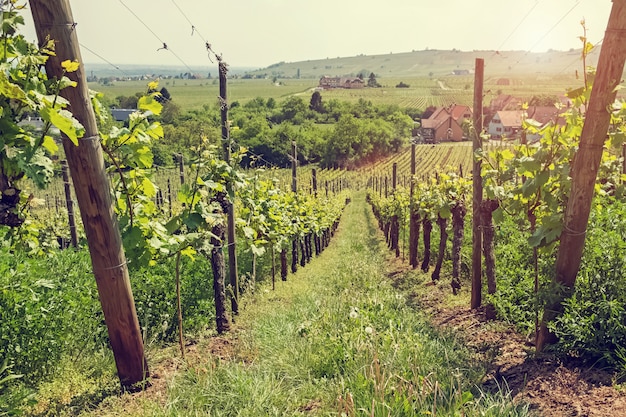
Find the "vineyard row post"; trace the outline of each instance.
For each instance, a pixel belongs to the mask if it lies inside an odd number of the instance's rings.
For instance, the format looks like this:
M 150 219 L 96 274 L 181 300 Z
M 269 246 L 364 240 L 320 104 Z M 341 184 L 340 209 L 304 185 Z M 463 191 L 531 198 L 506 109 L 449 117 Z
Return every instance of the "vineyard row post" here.
M 292 141 L 291 167 L 292 173 L 292 178 L 291 189 L 293 193 L 297 195 L 297 145 L 295 141 Z M 298 239 L 295 235 L 292 241 L 292 250 L 291 269 L 292 273 L 297 272 L 298 264 L 297 260 L 298 258 Z
M 482 246 L 482 231 L 480 221 L 480 208 L 482 201 L 483 190 L 481 172 L 481 159 L 475 158 L 473 162 L 472 171 L 473 196 L 472 215 L 472 269 L 471 308 L 475 309 L 481 306 L 482 300 L 482 258 L 481 254 Z M 475 63 L 475 68 L 473 114 L 474 135 L 473 136 L 473 154 L 475 155 L 478 150 L 482 148 L 483 113 L 482 109 L 483 103 L 484 59 L 480 58 L 476 58 Z
M 228 253 L 229 275 L 231 290 L 231 305 L 233 317 L 239 313 L 239 284 L 236 251 L 235 223 L 234 204 L 234 198 L 228 201 L 227 210 L 227 237 Z M 227 164 L 231 164 L 231 143 L 228 118 L 227 83 L 227 73 L 228 71 L 226 63 L 222 61 L 220 56 L 218 65 L 219 73 L 219 86 L 221 107 L 220 107 L 222 138 L 223 144 L 224 159 Z M 234 195 L 233 188 L 232 177 L 226 182 L 226 190 L 229 199 Z
M 417 256 L 418 248 L 417 249 L 418 235 L 419 231 L 417 227 L 417 223 L 418 219 L 416 215 L 416 210 L 414 206 L 415 192 L 416 156 L 416 144 L 411 144 L 411 166 L 410 189 L 410 194 L 409 205 L 410 209 L 409 220 L 409 263 L 411 267 L 416 268 L 418 264 Z
M 66 154 L 85 231 L 102 309 L 121 384 L 124 389 L 135 390 L 149 374 L 143 343 L 130 282 L 128 267 L 114 210 L 109 181 L 106 174 L 102 149 L 94 110 L 91 101 L 83 65 L 73 72 L 65 73 L 61 62 L 67 61 L 83 63 L 69 0 L 32 0 L 30 5 L 38 40 L 42 46 L 51 38 L 55 43 L 55 54 L 48 56 L 45 67 L 48 78 L 58 80 L 66 76 L 76 83 L 74 88 L 63 89 L 60 94 L 69 102 L 71 112 L 84 128 L 84 137 L 75 145 L 67 136 L 63 134 L 63 146 Z

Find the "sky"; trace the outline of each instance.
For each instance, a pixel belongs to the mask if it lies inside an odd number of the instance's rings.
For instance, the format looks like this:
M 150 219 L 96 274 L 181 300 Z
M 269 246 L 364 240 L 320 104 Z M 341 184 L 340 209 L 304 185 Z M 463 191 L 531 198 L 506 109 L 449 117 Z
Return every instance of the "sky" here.
M 386 0 L 225 0 L 70 0 L 83 60 L 87 63 L 99 63 L 120 66 L 133 64 L 203 66 L 212 66 L 205 46 L 206 42 L 232 67 L 262 68 L 281 61 L 290 62 L 330 58 L 407 52 L 426 49 L 491 50 L 517 50 L 540 52 L 550 49 L 565 50 L 582 47 L 579 37 L 583 35 L 581 20 L 585 20 L 588 40 L 594 44 L 603 38 L 612 5 L 611 0 Z M 26 10 L 24 16 L 27 22 L 23 32 L 29 40 L 35 41 L 36 37 L 30 11 Z

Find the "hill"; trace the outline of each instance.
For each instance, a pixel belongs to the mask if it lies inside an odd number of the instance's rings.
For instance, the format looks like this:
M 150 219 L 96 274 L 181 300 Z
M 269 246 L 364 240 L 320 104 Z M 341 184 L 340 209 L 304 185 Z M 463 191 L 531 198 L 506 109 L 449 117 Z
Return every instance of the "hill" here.
M 360 55 L 352 57 L 341 57 L 292 62 L 280 62 L 261 69 L 247 72 L 250 76 L 262 76 L 284 78 L 319 78 L 324 75 L 335 76 L 355 76 L 360 73 L 367 74 L 374 73 L 378 77 L 411 77 L 442 76 L 451 74 L 455 71 L 473 71 L 476 58 L 483 58 L 485 62 L 485 72 L 491 76 L 527 76 L 531 74 L 539 74 L 550 75 L 568 73 L 573 74 L 577 69 L 582 71 L 581 50 L 559 51 L 551 51 L 540 53 L 521 51 L 486 51 L 432 50 L 423 50 L 403 53 L 378 55 Z M 596 65 L 599 53 L 599 48 L 591 52 L 587 65 Z

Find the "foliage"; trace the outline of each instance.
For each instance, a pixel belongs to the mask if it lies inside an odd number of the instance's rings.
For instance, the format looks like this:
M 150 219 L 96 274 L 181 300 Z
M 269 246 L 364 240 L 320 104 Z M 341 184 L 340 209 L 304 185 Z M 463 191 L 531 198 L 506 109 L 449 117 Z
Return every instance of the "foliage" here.
M 58 95 L 63 88 L 71 88 L 76 85 L 64 75 L 77 70 L 78 63 L 69 61 L 63 62 L 63 76 L 58 80 L 49 80 L 43 69 L 49 55 L 54 54 L 54 42 L 50 39 L 39 48 L 25 39 L 23 35 L 18 34 L 18 28 L 25 23 L 18 11 L 24 7 L 18 5 L 13 1 L 2 1 L 3 8 L 0 41 L 2 45 L 0 52 L 0 130 L 2 134 L 0 138 L 0 225 L 12 227 L 20 226 L 24 220 L 23 208 L 30 198 L 27 193 L 22 194 L 23 179 L 30 179 L 36 187 L 43 188 L 49 184 L 54 172 L 51 156 L 57 152 L 58 145 L 51 135 L 50 128 L 54 125 L 75 144 L 84 131 L 83 127 L 66 109 L 68 102 Z M 33 116 L 39 116 L 45 123 L 43 131 L 35 133 L 21 125 L 21 120 Z
M 562 351 L 574 353 L 592 359 L 597 359 L 617 369 L 622 378 L 626 377 L 626 309 L 626 283 L 623 278 L 623 273 L 626 269 L 626 207 L 625 203 L 603 198 L 594 206 L 591 217 L 588 238 L 578 279 L 575 292 L 565 303 L 565 313 L 554 322 L 552 329 L 559 338 L 558 348 Z
M 38 259 L 18 254 L 8 256 L 4 253 L 0 268 L 0 357 L 10 360 L 16 371 L 25 375 L 30 382 L 53 373 L 58 362 L 63 355 L 80 355 L 84 352 L 91 352 L 106 343 L 106 332 L 101 323 L 103 319 L 98 301 L 95 283 L 89 272 L 89 259 L 86 252 L 65 251 L 54 256 Z

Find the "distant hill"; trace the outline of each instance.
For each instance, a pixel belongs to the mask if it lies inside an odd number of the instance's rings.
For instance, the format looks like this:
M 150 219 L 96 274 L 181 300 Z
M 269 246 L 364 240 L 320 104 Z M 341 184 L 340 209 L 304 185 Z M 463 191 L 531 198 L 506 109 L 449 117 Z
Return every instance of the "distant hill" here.
M 473 72 L 476 58 L 483 58 L 485 62 L 485 74 L 492 76 L 509 76 L 516 75 L 573 73 L 577 70 L 582 73 L 581 50 L 559 51 L 551 51 L 540 53 L 534 53 L 522 51 L 474 51 L 444 50 L 424 50 L 410 52 L 379 55 L 360 55 L 352 57 L 341 57 L 292 62 L 280 62 L 261 69 L 247 72 L 248 76 L 257 77 L 299 78 L 319 78 L 325 75 L 332 76 L 355 76 L 360 73 L 368 75 L 373 72 L 377 77 L 388 77 L 393 78 L 408 77 L 443 76 L 455 72 L 462 73 L 466 71 Z M 589 55 L 587 65 L 596 66 L 599 54 L 599 47 Z
M 218 75 L 217 64 L 210 66 L 193 66 L 189 67 L 181 66 L 166 66 L 139 64 L 120 65 L 116 68 L 114 65 L 99 63 L 85 63 L 85 67 L 88 77 L 92 75 L 99 78 L 108 77 L 132 77 L 146 75 L 169 76 L 174 76 L 191 72 L 198 75 L 202 78 L 207 78 L 209 74 L 215 79 Z M 229 74 L 234 75 L 240 75 L 255 69 L 250 67 L 229 67 Z

